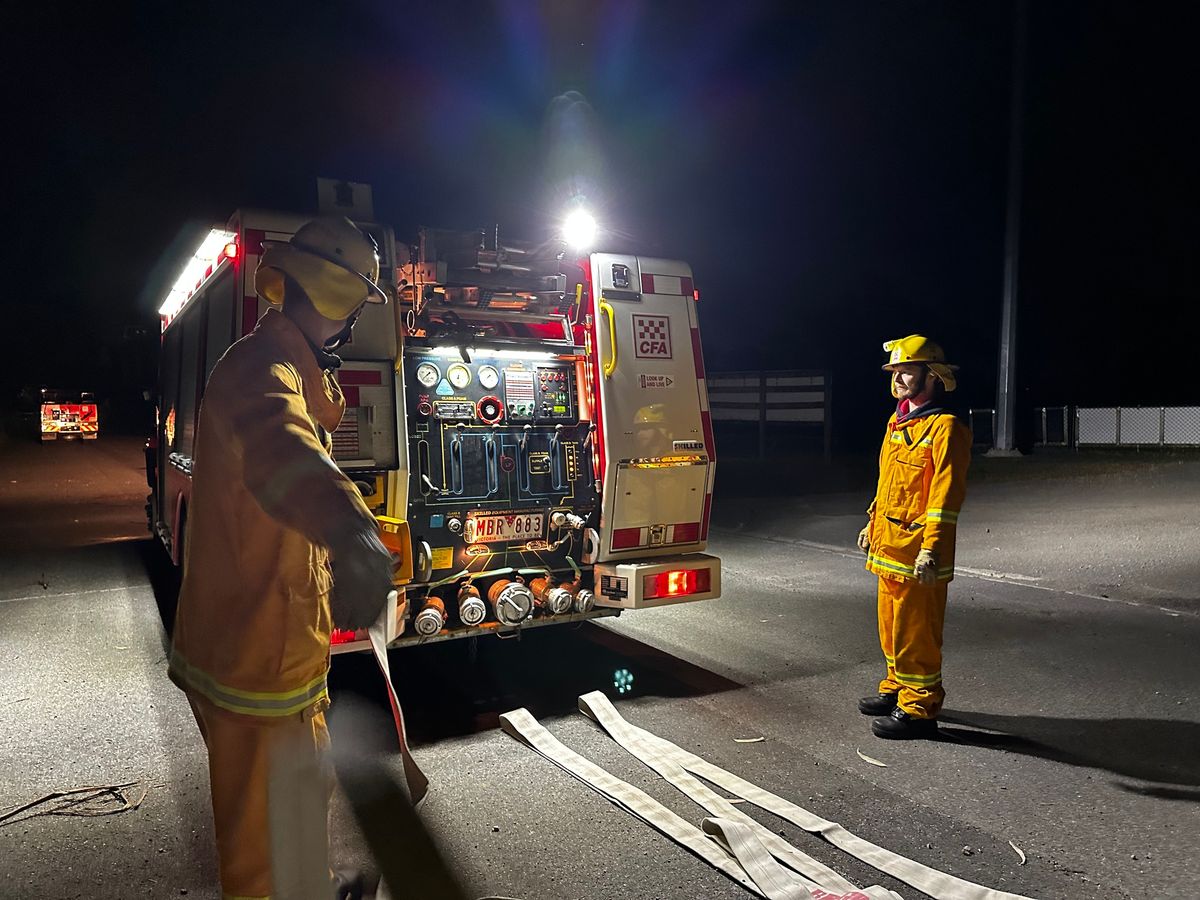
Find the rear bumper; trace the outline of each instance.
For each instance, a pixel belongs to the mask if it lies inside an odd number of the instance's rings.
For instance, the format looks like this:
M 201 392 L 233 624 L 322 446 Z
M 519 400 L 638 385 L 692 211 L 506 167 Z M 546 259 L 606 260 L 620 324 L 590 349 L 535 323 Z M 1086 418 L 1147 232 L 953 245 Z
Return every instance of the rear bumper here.
M 642 609 L 717 598 L 721 594 L 720 558 L 704 553 L 692 553 L 675 556 L 621 562 L 599 563 L 595 564 L 595 602 L 598 607 L 625 609 Z M 654 589 L 655 577 L 666 574 L 677 576 L 671 580 L 673 592 Z M 708 589 L 701 589 L 706 576 Z

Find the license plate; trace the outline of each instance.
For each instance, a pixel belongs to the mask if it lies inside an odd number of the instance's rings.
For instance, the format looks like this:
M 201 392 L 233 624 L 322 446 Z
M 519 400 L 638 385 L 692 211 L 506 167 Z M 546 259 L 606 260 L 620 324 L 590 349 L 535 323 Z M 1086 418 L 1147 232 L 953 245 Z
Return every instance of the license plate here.
M 468 543 L 483 543 L 536 540 L 541 539 L 543 532 L 543 513 L 521 513 L 516 514 L 482 515 L 469 518 L 465 521 L 464 536 Z

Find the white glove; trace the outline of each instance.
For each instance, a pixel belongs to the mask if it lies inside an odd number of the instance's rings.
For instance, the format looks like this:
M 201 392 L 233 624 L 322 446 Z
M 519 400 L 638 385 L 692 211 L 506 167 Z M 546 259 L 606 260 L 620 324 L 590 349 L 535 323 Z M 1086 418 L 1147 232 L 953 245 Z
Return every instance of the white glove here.
M 857 540 L 857 546 L 865 553 L 870 553 L 870 523 L 860 531 Z
M 923 549 L 918 552 L 914 566 L 916 578 L 922 585 L 932 585 L 936 583 L 938 575 L 938 556 L 933 550 Z

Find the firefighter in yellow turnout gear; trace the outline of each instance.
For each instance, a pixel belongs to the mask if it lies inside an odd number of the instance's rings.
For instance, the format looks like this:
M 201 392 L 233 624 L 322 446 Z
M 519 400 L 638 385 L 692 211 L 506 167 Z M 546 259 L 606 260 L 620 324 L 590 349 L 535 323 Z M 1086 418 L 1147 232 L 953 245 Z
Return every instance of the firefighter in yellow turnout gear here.
M 971 444 L 970 430 L 942 407 L 942 396 L 956 387 L 955 366 L 947 365 L 941 347 L 919 334 L 884 344 L 897 410 L 889 420 L 879 459 L 879 478 L 875 497 L 868 510 L 869 522 L 859 535 L 859 546 L 867 555 L 866 568 L 878 576 L 878 631 L 887 669 L 876 694 L 859 701 L 860 712 L 874 716 L 871 729 L 878 737 L 900 739 L 926 737 L 936 734 L 936 719 L 944 699 L 941 672 L 943 626 L 948 584 L 953 577 L 956 524 L 964 496 Z
M 364 628 L 379 618 L 392 588 L 392 559 L 379 539 L 376 522 L 352 482 L 332 463 L 330 438 L 346 406 L 333 371 L 341 361 L 327 351 L 346 337 L 364 303 L 386 301 L 377 283 L 379 260 L 373 243 L 345 218 L 309 222 L 287 243 L 266 242 L 254 283 L 260 295 L 283 309 L 268 309 L 253 333 L 236 342 L 217 363 L 208 382 L 199 419 L 185 542 L 185 563 L 168 674 L 187 694 L 208 750 L 213 814 L 224 898 L 270 898 L 272 883 L 267 787 L 272 756 L 282 745 L 318 776 L 317 795 L 327 800 L 332 784 L 325 756 L 328 740 L 325 720 L 331 627 Z

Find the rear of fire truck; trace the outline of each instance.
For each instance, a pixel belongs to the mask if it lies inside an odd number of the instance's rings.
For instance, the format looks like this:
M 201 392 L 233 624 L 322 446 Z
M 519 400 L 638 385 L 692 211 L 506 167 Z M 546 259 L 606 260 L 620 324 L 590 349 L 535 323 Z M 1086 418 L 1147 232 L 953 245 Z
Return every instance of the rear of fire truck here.
M 437 640 L 615 615 L 624 610 L 719 596 L 720 561 L 705 553 L 714 457 L 690 269 L 684 263 L 605 254 L 570 261 L 559 241 L 537 246 L 501 242 L 498 235 L 424 229 L 397 271 L 402 338 L 400 361 L 407 494 L 402 503 L 412 541 L 413 576 L 405 587 L 412 624 L 393 644 Z
M 601 254 L 574 260 L 558 240 L 535 246 L 500 241 L 497 234 L 423 229 L 412 246 L 396 242 L 390 228 L 354 217 L 380 244 L 384 288 L 396 302 L 365 309 L 336 371 L 348 408 L 332 439 L 334 461 L 358 486 L 396 560 L 396 585 L 406 602 L 389 608 L 384 637 L 393 646 L 481 635 L 618 614 L 624 610 L 719 596 L 720 561 L 705 553 L 714 458 L 690 270 L 685 263 Z M 177 566 L 184 560 L 195 431 L 207 376 L 231 343 L 251 331 L 267 306 L 255 293 L 252 279 L 264 240 L 287 240 L 309 217 L 245 209 L 203 237 L 159 311 L 164 325 L 157 428 L 146 448 L 149 522 Z M 368 649 L 367 633 L 337 631 L 333 652 Z
M 66 395 L 62 392 L 43 390 L 40 414 L 40 432 L 42 441 L 56 440 L 60 437 L 93 440 L 98 437 L 99 427 L 98 408 L 93 396 L 88 393 Z

